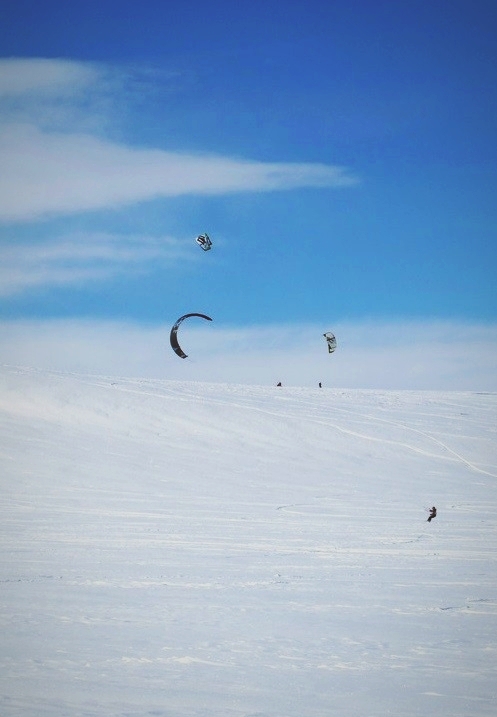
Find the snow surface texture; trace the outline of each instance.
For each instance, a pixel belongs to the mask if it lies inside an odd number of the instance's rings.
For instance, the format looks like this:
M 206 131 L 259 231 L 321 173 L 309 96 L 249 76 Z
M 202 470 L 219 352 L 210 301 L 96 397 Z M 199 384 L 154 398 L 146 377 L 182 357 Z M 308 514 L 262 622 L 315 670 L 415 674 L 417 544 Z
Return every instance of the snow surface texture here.
M 1 490 L 0 503 L 0 714 L 4 717 L 318 717 L 496 716 L 497 712 L 497 498 L 497 394 L 375 391 L 249 386 L 66 375 L 5 366 L 0 369 Z M 428 524 L 426 508 L 437 506 L 438 517 Z

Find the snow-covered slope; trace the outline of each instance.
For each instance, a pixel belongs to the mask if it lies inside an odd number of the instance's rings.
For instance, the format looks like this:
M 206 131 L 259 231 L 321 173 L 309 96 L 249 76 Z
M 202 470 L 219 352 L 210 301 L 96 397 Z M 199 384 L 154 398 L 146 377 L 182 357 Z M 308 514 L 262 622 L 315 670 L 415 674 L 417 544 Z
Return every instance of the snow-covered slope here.
M 275 717 L 494 716 L 497 712 L 497 398 L 496 394 L 363 391 L 189 383 L 57 374 L 3 366 L 0 371 L 0 533 L 0 714 L 4 717 Z M 437 505 L 438 517 L 428 524 L 426 508 Z

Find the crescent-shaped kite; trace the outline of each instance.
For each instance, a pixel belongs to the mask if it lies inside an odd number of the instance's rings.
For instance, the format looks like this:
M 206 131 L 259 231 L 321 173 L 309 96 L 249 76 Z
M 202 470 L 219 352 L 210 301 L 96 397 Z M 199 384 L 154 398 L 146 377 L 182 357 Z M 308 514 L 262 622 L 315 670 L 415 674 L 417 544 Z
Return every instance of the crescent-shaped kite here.
M 187 313 L 179 318 L 175 323 L 172 328 L 170 334 L 170 343 L 172 348 L 179 357 L 183 358 L 187 358 L 187 356 L 181 348 L 178 341 L 177 334 L 179 327 L 183 320 L 187 318 L 196 316 L 204 319 L 209 321 L 213 321 L 209 316 L 199 313 Z

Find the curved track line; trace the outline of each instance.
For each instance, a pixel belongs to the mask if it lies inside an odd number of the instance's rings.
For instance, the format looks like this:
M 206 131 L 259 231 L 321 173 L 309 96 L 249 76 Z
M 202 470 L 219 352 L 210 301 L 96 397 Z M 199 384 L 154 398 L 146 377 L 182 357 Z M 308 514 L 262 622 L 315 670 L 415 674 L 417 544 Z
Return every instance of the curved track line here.
M 368 414 L 356 413 L 348 409 L 334 407 L 334 410 L 342 411 L 364 419 L 397 427 L 420 435 L 438 445 L 454 457 L 445 459 L 461 462 L 476 472 L 496 478 L 497 474 L 478 467 L 441 441 L 430 434 L 409 426 L 403 423 L 380 418 Z M 437 458 L 445 458 L 400 441 L 383 438 L 379 438 L 347 429 L 334 423 L 307 415 L 306 419 L 317 424 L 333 428 L 339 432 L 366 440 L 400 446 L 419 454 Z M 281 418 L 299 419 L 292 413 L 277 411 L 272 411 L 255 406 L 218 399 L 211 396 L 202 396 L 203 402 L 219 405 L 228 405 L 232 407 L 246 409 Z M 146 391 L 117 386 L 118 391 L 142 395 L 146 395 L 161 399 L 172 396 L 160 395 Z M 84 381 L 79 382 L 98 387 L 105 387 L 105 383 L 92 383 Z
M 441 441 L 430 434 L 407 425 L 407 424 L 380 418 L 366 414 L 356 414 L 346 409 L 337 409 L 351 413 L 355 416 L 359 415 L 364 418 L 389 425 L 399 427 L 418 434 L 428 439 L 437 444 L 450 453 L 459 461 L 463 463 L 475 471 L 489 476 L 497 478 L 497 474 L 491 472 L 481 468 L 471 462 Z M 411 447 L 406 444 L 400 443 L 400 445 Z M 423 453 L 423 451 L 417 451 Z

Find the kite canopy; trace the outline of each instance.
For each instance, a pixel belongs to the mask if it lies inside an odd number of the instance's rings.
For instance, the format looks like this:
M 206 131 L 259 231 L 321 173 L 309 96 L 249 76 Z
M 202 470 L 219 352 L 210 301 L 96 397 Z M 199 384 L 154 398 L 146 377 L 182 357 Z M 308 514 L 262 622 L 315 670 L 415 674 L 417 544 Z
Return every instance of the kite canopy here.
M 206 251 L 210 250 L 212 246 L 212 243 L 207 233 L 205 233 L 198 236 L 197 235 L 196 241 L 203 250 Z
M 199 317 L 209 321 L 213 321 L 210 317 L 206 315 L 198 313 L 189 313 L 182 316 L 176 321 L 171 330 L 170 335 L 170 343 L 172 348 L 178 356 L 182 358 L 186 358 L 188 356 L 183 351 L 180 346 L 178 341 L 177 334 L 179 327 L 183 320 L 190 317 Z
M 337 347 L 337 342 L 335 337 L 333 333 L 329 332 L 327 332 L 323 334 L 327 342 L 328 347 L 328 351 L 329 353 L 333 353 Z

